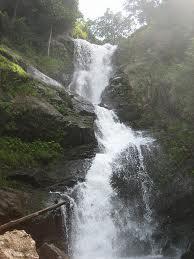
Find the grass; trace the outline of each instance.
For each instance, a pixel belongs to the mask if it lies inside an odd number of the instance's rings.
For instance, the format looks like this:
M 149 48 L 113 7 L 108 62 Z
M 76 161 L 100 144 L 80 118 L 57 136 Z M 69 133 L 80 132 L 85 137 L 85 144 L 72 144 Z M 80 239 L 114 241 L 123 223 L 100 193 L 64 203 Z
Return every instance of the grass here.
M 61 156 L 62 150 L 59 144 L 54 142 L 35 141 L 30 143 L 24 142 L 20 139 L 19 138 L 5 137 L 0 137 L 0 161 L 1 169 L 11 169 L 28 168 L 32 168 L 37 166 L 46 165 L 52 162 Z

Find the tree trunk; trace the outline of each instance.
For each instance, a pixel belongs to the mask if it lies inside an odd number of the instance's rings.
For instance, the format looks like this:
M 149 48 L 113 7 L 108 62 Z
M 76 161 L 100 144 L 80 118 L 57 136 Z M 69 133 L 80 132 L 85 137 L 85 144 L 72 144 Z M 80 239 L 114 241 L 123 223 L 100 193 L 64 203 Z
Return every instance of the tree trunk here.
M 48 46 L 48 56 L 50 56 L 50 50 L 52 38 L 53 30 L 53 26 L 51 25 L 50 33 L 49 37 Z
M 14 228 L 22 223 L 23 223 L 27 221 L 39 216 L 49 211 L 54 210 L 66 204 L 67 202 L 68 201 L 64 201 L 59 203 L 42 210 L 39 211 L 28 215 L 23 217 L 9 222 L 0 226 L 0 234 L 4 234 L 7 231 L 12 230 L 10 229 Z
M 15 21 L 17 16 L 17 12 L 20 1 L 21 0 L 16 0 L 16 2 L 13 15 L 12 22 L 13 24 Z

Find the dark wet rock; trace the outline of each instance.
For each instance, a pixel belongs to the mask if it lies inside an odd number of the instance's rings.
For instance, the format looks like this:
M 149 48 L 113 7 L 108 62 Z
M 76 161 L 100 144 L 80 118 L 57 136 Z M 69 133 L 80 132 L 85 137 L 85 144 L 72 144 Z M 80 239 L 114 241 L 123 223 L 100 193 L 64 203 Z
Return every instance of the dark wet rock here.
M 42 246 L 41 246 L 38 252 L 39 252 L 40 259 L 68 259 L 70 258 L 66 255 L 58 248 L 55 245 L 46 243 Z
M 48 189 L 52 191 L 59 190 L 64 192 L 66 189 L 66 187 L 71 188 L 75 186 L 78 182 L 84 182 L 89 168 L 90 168 L 92 160 L 90 159 L 86 159 L 82 160 L 75 160 L 65 161 L 64 163 L 58 164 L 57 168 L 55 172 L 55 173 L 57 176 L 57 181 L 55 181 L 55 184 L 51 185 L 50 185 Z
M 193 259 L 194 257 L 194 243 L 193 243 L 189 245 L 188 251 L 183 254 L 181 258 L 182 259 Z
M 122 72 L 116 72 L 115 76 L 110 80 L 110 83 L 108 87 L 107 87 L 102 95 L 102 100 L 101 105 L 102 105 L 112 110 L 115 110 L 120 120 L 124 122 L 130 122 L 136 120 L 138 120 L 141 114 L 140 110 L 138 106 L 137 101 L 134 95 L 128 79 L 126 75 Z
M 1 188 L 0 191 L 0 224 L 3 224 L 8 222 L 9 221 L 23 216 L 25 212 L 24 209 L 27 203 L 29 197 L 27 193 L 22 192 L 14 190 L 10 188 Z
M 90 103 L 82 98 L 78 96 L 74 96 L 74 99 L 73 97 L 72 102 L 74 109 L 82 115 L 87 115 L 85 116 L 91 115 L 95 117 L 96 115 L 95 116 L 94 106 Z
M 53 198 L 49 198 L 48 192 L 44 192 L 45 200 L 42 199 L 41 189 L 36 192 L 26 193 L 6 188 L 0 190 L 0 225 L 8 222 L 12 220 L 17 219 L 26 215 L 44 208 L 54 204 Z M 66 251 L 68 246 L 67 239 L 64 238 L 67 234 L 64 225 L 64 220 L 61 208 L 56 210 L 48 213 L 41 216 L 36 217 L 21 224 L 15 227 L 20 230 L 24 230 L 31 235 L 36 242 L 37 249 L 39 248 L 46 242 L 51 243 L 60 248 L 61 250 Z M 70 209 L 69 200 L 65 197 L 63 198 L 66 199 L 66 206 Z M 50 258 L 49 256 L 45 258 Z
M 6 179 L 10 181 L 15 181 L 25 185 L 30 186 L 36 189 L 42 188 L 46 188 L 51 187 L 52 190 L 56 189 L 61 186 L 63 187 L 65 186 L 72 187 L 79 181 L 84 181 L 87 171 L 91 164 L 91 159 L 81 159 L 77 160 L 63 160 L 57 161 L 47 167 L 38 168 L 30 169 L 23 169 L 7 173 Z
M 24 184 L 30 186 L 34 188 L 43 188 L 47 186 L 49 186 L 55 183 L 55 181 L 49 177 L 44 169 L 25 169 L 21 170 L 20 170 L 9 172 L 6 177 L 7 180 L 12 181 L 20 182 L 20 184 Z
M 5 129 L 7 134 L 16 136 L 28 141 L 36 139 L 47 140 L 53 140 L 58 141 L 64 146 L 70 145 L 72 146 L 76 146 L 90 143 L 95 141 L 93 126 L 94 118 L 91 116 L 82 116 L 77 113 L 73 110 L 67 107 L 66 110 L 66 116 L 65 114 L 65 110 L 61 112 L 52 104 L 45 100 L 42 100 L 35 97 L 26 97 L 21 99 L 16 99 L 12 104 L 12 108 L 14 113 L 14 117 L 8 117 L 8 121 L 14 123 L 14 127 L 9 129 Z M 2 132 L 5 134 L 5 131 Z
M 67 245 L 65 238 L 66 233 L 65 232 L 64 221 L 62 213 L 60 208 L 52 212 L 45 215 L 40 216 L 23 224 L 19 226 L 20 229 L 24 229 L 26 232 L 31 234 L 32 238 L 36 241 L 37 247 L 38 248 L 39 248 L 46 243 L 51 243 L 55 245 L 64 251 L 65 250 L 67 250 L 68 243 Z

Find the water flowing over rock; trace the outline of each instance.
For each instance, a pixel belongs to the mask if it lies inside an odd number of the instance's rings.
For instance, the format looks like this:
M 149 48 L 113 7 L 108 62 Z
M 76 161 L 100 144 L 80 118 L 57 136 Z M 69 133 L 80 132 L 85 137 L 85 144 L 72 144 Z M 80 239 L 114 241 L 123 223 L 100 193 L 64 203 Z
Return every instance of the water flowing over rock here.
M 4 235 L 0 236 L 0 258 L 5 259 L 39 259 L 39 257 L 36 250 L 35 241 L 24 231 L 19 231 L 15 230 L 11 232 L 6 232 Z
M 86 176 L 86 182 L 77 184 L 72 191 L 72 196 L 75 200 L 73 216 L 71 226 L 71 236 L 70 253 L 74 259 L 100 259 L 134 258 L 134 256 L 141 256 L 137 258 L 163 258 L 161 254 L 161 247 L 154 238 L 154 232 L 157 227 L 157 223 L 154 217 L 154 212 L 151 206 L 151 195 L 154 188 L 153 182 L 146 169 L 144 153 L 150 154 L 154 140 L 141 132 L 134 131 L 120 122 L 116 114 L 112 111 L 100 106 L 102 93 L 109 84 L 109 80 L 113 74 L 113 68 L 111 60 L 116 47 L 108 44 L 101 46 L 94 45 L 82 40 L 75 40 L 75 71 L 72 83 L 70 85 L 70 90 L 94 105 L 97 118 L 96 121 L 95 132 L 100 151 L 96 155 Z
M 112 71 L 111 60 L 112 53 L 116 50 L 116 46 L 112 46 L 109 44 L 102 46 L 95 45 L 83 40 L 77 40 L 75 50 L 75 57 L 76 59 L 74 76 L 71 84 L 70 85 L 70 90 L 76 93 L 88 101 L 94 104 L 99 104 L 101 100 L 101 95 L 106 86 L 109 84 L 109 77 Z

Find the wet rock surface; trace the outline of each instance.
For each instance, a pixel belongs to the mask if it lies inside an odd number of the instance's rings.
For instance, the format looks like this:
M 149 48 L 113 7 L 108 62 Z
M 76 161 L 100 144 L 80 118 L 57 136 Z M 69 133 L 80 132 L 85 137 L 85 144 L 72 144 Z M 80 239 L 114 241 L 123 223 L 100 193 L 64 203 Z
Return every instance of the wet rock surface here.
M 20 229 L 24 229 L 27 233 L 29 233 L 36 242 L 36 245 L 38 249 L 46 243 L 51 243 L 60 249 L 67 252 L 67 248 L 68 244 L 66 243 L 65 236 L 66 235 L 64 226 L 63 217 L 60 207 L 59 209 L 33 219 L 19 226 Z
M 67 255 L 54 245 L 53 244 L 49 244 L 45 243 L 44 245 L 40 247 L 39 251 L 40 259 L 47 259 L 45 258 L 54 259 L 69 259 L 69 257 Z
M 27 204 L 28 199 L 29 197 L 27 193 L 22 192 L 14 190 L 10 188 L 1 188 L 0 191 L 0 224 L 2 224 L 6 223 L 11 220 L 23 216 L 25 212 L 24 213 L 24 208 Z
M 182 255 L 181 259 L 193 259 L 194 257 L 194 243 L 193 243 L 189 245 L 188 250 L 187 252 Z
M 123 72 L 117 71 L 110 81 L 109 86 L 107 87 L 102 95 L 102 100 L 101 104 L 109 109 L 114 110 L 118 116 L 120 120 L 126 123 L 128 123 L 139 119 L 141 113 L 131 87 L 128 78 Z

